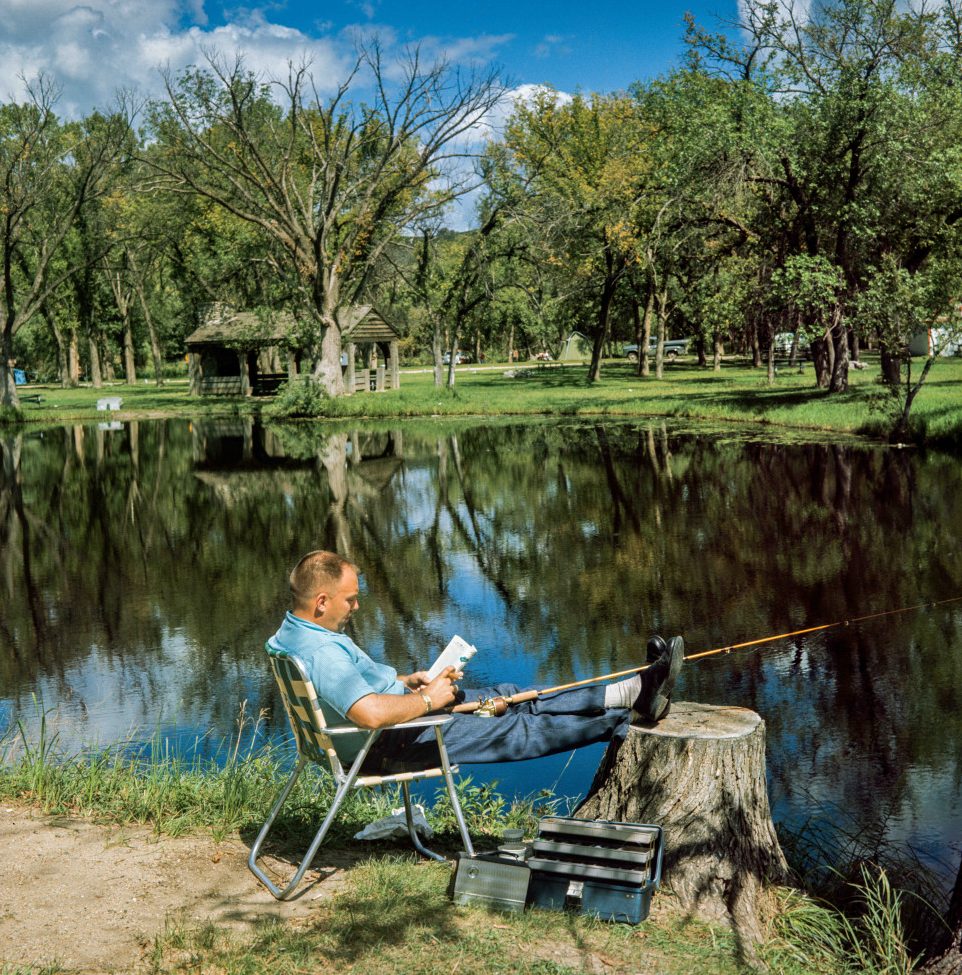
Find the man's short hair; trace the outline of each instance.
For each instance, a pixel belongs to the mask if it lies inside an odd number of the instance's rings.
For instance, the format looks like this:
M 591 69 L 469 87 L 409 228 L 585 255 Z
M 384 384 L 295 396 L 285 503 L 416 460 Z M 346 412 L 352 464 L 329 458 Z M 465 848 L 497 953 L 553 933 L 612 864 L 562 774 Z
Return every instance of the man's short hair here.
M 296 605 L 303 606 L 312 602 L 317 593 L 325 589 L 334 587 L 340 582 L 345 570 L 349 568 L 357 572 L 357 568 L 353 563 L 334 552 L 319 550 L 308 553 L 302 557 L 290 573 L 289 579 L 292 596 Z

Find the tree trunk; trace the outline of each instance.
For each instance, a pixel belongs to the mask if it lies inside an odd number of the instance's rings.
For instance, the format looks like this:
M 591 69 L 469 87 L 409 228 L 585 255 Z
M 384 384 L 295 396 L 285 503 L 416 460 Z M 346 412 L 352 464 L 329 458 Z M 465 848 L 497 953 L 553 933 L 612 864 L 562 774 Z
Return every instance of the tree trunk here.
M 638 375 L 643 376 L 648 376 L 650 371 L 648 352 L 651 334 L 651 324 L 654 307 L 655 294 L 654 287 L 650 287 L 648 293 L 639 346 Z
M 810 352 L 813 362 L 817 387 L 824 388 L 828 386 L 832 373 L 829 361 L 829 343 L 824 336 L 811 341 Z
M 722 337 L 719 332 L 715 332 L 713 339 L 713 372 L 721 372 L 721 362 L 724 349 Z
M 13 360 L 13 333 L 5 328 L 2 333 L 2 344 L 0 344 L 0 406 L 15 408 L 19 408 L 19 401 L 12 364 Z
M 131 317 L 128 309 L 124 314 L 123 341 L 123 355 L 125 378 L 126 383 L 131 384 L 136 383 L 136 372 L 134 342 L 133 332 L 131 324 Z
M 765 777 L 765 726 L 758 714 L 743 708 L 675 702 L 668 717 L 654 726 L 634 726 L 620 749 L 609 745 L 587 797 L 577 814 L 586 818 L 660 824 L 665 831 L 665 876 L 683 909 L 704 918 L 732 923 L 747 953 L 761 937 L 758 920 L 757 899 L 765 883 L 784 883 L 789 872 L 771 820 Z
M 891 350 L 883 343 L 880 347 L 880 357 L 882 382 L 886 385 L 896 389 L 901 384 L 901 361 L 899 357 L 891 352 Z
M 831 341 L 834 348 L 835 354 L 829 391 L 835 393 L 844 392 L 848 389 L 849 349 L 848 328 L 838 314 L 832 333 Z
M 588 377 L 589 382 L 597 382 L 600 378 L 602 353 L 608 334 L 611 304 L 617 284 L 617 279 L 611 273 L 611 264 L 609 260 L 609 274 L 605 281 L 601 296 L 598 317 L 597 331 L 594 339 Z
M 79 348 L 79 340 L 77 332 L 75 328 L 71 328 L 69 333 L 68 354 L 68 365 L 67 386 L 75 388 L 79 386 L 81 370 Z
M 946 943 L 943 951 L 926 964 L 922 970 L 927 975 L 962 975 L 962 859 L 960 865 L 945 920 L 947 930 L 952 932 Z
M 657 332 L 655 356 L 655 374 L 658 381 L 664 378 L 664 344 L 666 336 L 668 313 L 668 292 L 665 288 L 657 295 Z
M 432 335 L 432 352 L 433 362 L 434 384 L 435 388 L 440 388 L 443 383 L 443 336 L 441 327 L 439 323 L 435 322 Z
M 90 372 L 91 382 L 94 388 L 102 388 L 103 381 L 100 355 L 96 339 L 92 334 L 88 339 L 88 352 L 90 364 Z

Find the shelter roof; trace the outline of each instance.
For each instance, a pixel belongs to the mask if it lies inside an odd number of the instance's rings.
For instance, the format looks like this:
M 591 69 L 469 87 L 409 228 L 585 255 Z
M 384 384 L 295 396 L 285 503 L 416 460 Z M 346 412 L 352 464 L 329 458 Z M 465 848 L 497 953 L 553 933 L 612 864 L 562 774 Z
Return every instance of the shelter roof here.
M 373 305 L 354 305 L 340 314 L 339 319 L 342 330 L 342 336 L 344 340 L 358 344 L 368 342 L 388 342 L 397 340 L 400 336 L 396 329 L 384 319 Z
M 186 338 L 187 346 L 216 345 L 250 348 L 275 345 L 286 342 L 293 332 L 296 323 L 293 316 L 285 312 L 273 315 L 268 320 L 253 312 L 227 312 L 212 316 Z

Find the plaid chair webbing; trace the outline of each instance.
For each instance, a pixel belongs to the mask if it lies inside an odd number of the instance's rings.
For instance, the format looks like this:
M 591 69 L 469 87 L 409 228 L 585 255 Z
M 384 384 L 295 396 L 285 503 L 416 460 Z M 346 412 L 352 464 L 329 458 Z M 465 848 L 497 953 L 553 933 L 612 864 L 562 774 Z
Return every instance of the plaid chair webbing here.
M 313 685 L 295 659 L 272 650 L 270 654 L 271 663 L 295 738 L 298 752 L 303 757 L 318 763 L 329 763 L 336 774 L 342 774 L 341 766 L 330 737 L 325 731 L 326 723 Z

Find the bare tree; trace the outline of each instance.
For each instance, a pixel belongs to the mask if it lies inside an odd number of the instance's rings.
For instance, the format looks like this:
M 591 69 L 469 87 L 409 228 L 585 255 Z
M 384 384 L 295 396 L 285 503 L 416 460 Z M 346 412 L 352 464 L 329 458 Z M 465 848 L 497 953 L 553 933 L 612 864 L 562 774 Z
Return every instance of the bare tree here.
M 314 322 L 304 337 L 314 358 L 313 377 L 332 396 L 344 392 L 340 364 L 343 310 L 360 298 L 378 261 L 400 231 L 438 212 L 471 186 L 471 134 L 503 93 L 494 73 L 463 75 L 443 61 L 425 66 L 415 48 L 398 64 L 386 64 L 377 43 L 359 50 L 351 71 L 332 96 L 322 99 L 307 64 L 289 65 L 287 80 L 265 83 L 246 70 L 241 58 L 228 63 L 209 53 L 207 67 L 167 79 L 167 103 L 155 107 L 153 117 L 160 144 L 148 157 L 167 189 L 197 194 L 262 229 L 278 246 L 277 271 L 293 277 Z M 368 91 L 369 103 L 351 97 Z

